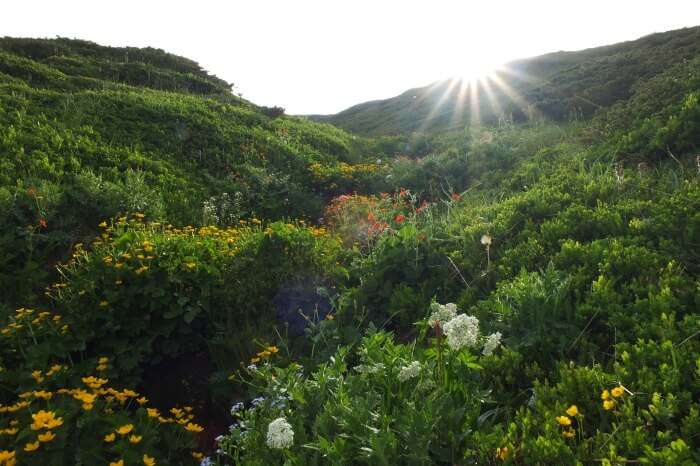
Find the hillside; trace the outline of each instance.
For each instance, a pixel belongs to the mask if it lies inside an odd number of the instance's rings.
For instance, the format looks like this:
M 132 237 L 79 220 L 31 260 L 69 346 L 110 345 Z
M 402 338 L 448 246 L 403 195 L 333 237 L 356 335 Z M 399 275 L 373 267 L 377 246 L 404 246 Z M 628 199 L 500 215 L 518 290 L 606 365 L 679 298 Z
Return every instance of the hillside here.
M 472 83 L 456 79 L 437 82 L 425 87 L 412 89 L 392 98 L 358 104 L 335 115 L 314 115 L 309 118 L 319 121 L 327 122 L 351 132 L 366 135 L 387 135 L 404 134 L 416 131 L 429 131 L 461 128 L 469 124 L 494 124 L 506 118 L 521 121 L 545 118 L 561 122 L 590 117 L 596 111 L 628 98 L 634 87 L 677 64 L 700 55 L 700 26 L 680 30 L 654 34 L 632 41 L 573 52 L 557 52 L 505 64 L 501 70 L 477 83 Z
M 427 126 L 423 118 L 448 83 L 413 93 L 360 113 L 366 133 L 398 133 L 368 138 L 248 102 L 231 93 L 231 86 L 190 60 L 155 49 L 114 48 L 72 39 L 0 38 L 0 465 L 217 465 L 439 465 L 700 464 L 700 65 L 698 27 L 580 52 L 558 52 L 509 65 L 532 77 L 517 83 L 536 118 L 498 115 L 484 103 L 480 125 L 449 124 L 449 113 Z M 503 109 L 518 103 L 501 94 Z

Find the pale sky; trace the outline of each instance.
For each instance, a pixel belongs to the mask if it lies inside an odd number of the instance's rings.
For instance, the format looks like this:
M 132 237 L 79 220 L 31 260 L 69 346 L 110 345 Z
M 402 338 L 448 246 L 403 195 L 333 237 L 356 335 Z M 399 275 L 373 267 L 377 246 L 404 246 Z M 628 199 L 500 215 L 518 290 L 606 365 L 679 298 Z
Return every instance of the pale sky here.
M 234 84 L 244 97 L 258 104 L 284 106 L 292 114 L 333 113 L 364 101 L 394 96 L 408 89 L 449 77 L 474 75 L 511 60 L 559 50 L 574 50 L 628 40 L 656 32 L 700 24 L 700 0 L 576 0 L 503 0 L 423 1 L 401 0 L 280 0 L 231 1 L 129 0 L 111 1 L 89 0 L 1 0 L 0 5 L 0 36 L 80 38 L 112 46 L 153 46 L 197 61 L 207 70 Z

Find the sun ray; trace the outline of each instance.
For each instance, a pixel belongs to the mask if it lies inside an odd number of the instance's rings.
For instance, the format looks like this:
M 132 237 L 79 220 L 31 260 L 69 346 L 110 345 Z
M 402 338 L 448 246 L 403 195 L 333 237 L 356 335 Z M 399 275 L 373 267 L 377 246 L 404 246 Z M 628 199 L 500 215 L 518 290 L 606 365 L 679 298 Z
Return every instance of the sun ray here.
M 467 92 L 471 90 L 471 83 L 463 78 L 459 78 L 459 90 L 456 98 L 453 112 L 448 129 L 451 129 L 461 125 L 462 116 L 467 105 L 467 99 L 471 107 L 471 95 Z
M 497 74 L 494 74 L 491 78 L 498 89 L 502 91 L 528 119 L 532 119 L 540 115 L 539 114 L 534 106 L 528 102 Z
M 452 91 L 459 81 L 458 79 L 452 79 L 448 82 L 445 90 L 428 114 L 423 120 L 418 130 L 420 132 L 421 132 L 427 129 L 433 119 L 440 115 L 439 112 L 441 108 L 449 97 Z

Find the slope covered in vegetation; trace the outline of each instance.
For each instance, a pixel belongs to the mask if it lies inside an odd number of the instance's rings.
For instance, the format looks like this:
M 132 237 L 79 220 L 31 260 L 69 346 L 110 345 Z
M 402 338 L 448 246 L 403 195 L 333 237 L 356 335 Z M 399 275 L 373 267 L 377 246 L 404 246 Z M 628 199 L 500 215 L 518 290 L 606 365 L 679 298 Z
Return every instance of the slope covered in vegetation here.
M 478 118 L 484 124 L 494 124 L 505 117 L 519 122 L 544 118 L 559 121 L 587 118 L 597 111 L 629 97 L 634 87 L 678 64 L 700 55 L 700 28 L 696 27 L 663 33 L 654 34 L 632 41 L 573 52 L 557 52 L 505 64 L 502 69 L 478 82 L 448 80 L 434 83 L 428 86 L 409 90 L 394 98 L 358 104 L 337 114 L 311 117 L 359 134 L 374 135 L 394 135 L 420 131 L 432 131 L 463 127 Z
M 688 56 L 695 28 L 586 52 L 592 78 L 604 68 L 630 70 L 607 56 L 621 52 L 659 68 L 601 106 L 564 119 L 545 116 L 532 121 L 503 120 L 500 125 L 466 125 L 447 131 L 367 139 L 243 101 L 192 62 L 151 49 L 111 49 L 79 41 L 1 40 L 0 206 L 1 223 L 0 328 L 0 464 L 291 464 L 304 465 L 553 464 L 697 464 L 700 460 L 700 250 L 700 58 Z M 552 78 L 582 71 L 574 56 L 555 54 L 563 65 L 541 63 Z M 563 108 L 570 104 L 557 83 L 530 87 Z M 611 80 L 602 75 L 597 83 L 570 93 L 595 92 Z M 657 37 L 670 53 L 651 55 Z M 579 76 L 567 85 L 586 84 Z

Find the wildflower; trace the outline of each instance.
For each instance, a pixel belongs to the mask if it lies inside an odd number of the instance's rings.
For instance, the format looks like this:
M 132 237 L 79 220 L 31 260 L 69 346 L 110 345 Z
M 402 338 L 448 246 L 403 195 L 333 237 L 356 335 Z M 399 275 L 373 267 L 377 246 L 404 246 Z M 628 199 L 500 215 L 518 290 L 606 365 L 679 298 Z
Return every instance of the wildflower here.
M 42 377 L 42 372 L 38 370 L 36 370 L 31 373 L 31 376 L 35 379 L 37 383 L 41 383 L 44 379 L 43 375 Z
M 146 466 L 154 466 L 156 463 L 155 458 L 151 457 L 150 457 L 146 454 L 144 454 L 142 458 L 143 464 Z
M 419 375 L 421 368 L 421 364 L 417 361 L 413 361 L 407 366 L 402 367 L 399 372 L 398 378 L 400 382 L 404 382 L 413 378 Z
M 616 404 L 617 403 L 613 400 L 606 400 L 604 401 L 603 402 L 603 406 L 605 410 L 609 411 L 615 408 Z
M 63 423 L 63 419 L 59 417 L 57 419 L 52 411 L 48 411 L 40 410 L 39 412 L 32 414 L 32 418 L 34 421 L 31 425 L 32 430 L 48 429 L 52 429 L 61 426 Z
M 100 301 L 99 305 L 100 307 L 104 307 L 108 306 L 109 302 L 105 300 L 101 300 L 103 301 Z
M 238 412 L 244 409 L 244 404 L 241 402 L 237 402 L 232 406 L 230 411 L 232 416 L 238 415 L 237 414 Z
M 457 309 L 456 305 L 453 303 L 448 303 L 443 305 L 438 303 L 433 303 L 430 307 L 432 312 L 428 320 L 428 324 L 433 328 L 439 326 L 443 326 L 452 319 L 456 317 Z
M 56 436 L 52 431 L 46 431 L 45 433 L 41 434 L 38 435 L 38 440 L 41 442 L 49 442 L 53 440 Z
M 273 354 L 277 353 L 280 350 L 275 346 L 269 346 L 266 350 Z
M 16 458 L 15 460 L 16 451 L 3 450 L 1 451 L 0 452 L 0 464 L 6 465 L 9 466 L 14 466 L 16 463 Z
M 146 266 L 143 266 L 135 270 L 136 275 L 137 274 L 140 274 L 148 270 L 150 268 Z
M 105 435 L 104 440 L 106 442 L 112 442 L 115 440 L 116 436 L 116 435 L 113 431 L 112 433 Z
M 484 236 L 483 234 L 480 240 L 481 244 L 485 246 L 490 246 L 492 242 L 492 239 L 490 235 L 486 234 Z
M 115 462 L 110 462 L 109 466 L 124 466 L 124 461 L 120 459 L 121 460 L 119 460 Z
M 508 458 L 510 451 L 509 453 L 509 448 L 506 446 L 502 447 L 498 447 L 496 450 L 495 455 L 496 459 L 503 461 L 504 461 Z
M 143 405 L 147 403 L 148 401 L 149 400 L 145 397 L 139 397 L 141 398 L 137 398 L 136 401 L 139 405 Z
M 574 417 L 580 414 L 580 413 L 576 405 L 571 405 L 566 411 L 567 415 L 571 417 Z
M 610 393 L 606 388 L 601 394 L 601 399 L 605 401 L 611 399 L 610 394 Z
M 252 407 L 256 407 L 263 403 L 265 401 L 265 397 L 260 396 L 262 397 L 257 397 L 252 400 L 251 403 L 254 406 Z
M 184 426 L 186 431 L 198 433 L 203 431 L 204 429 L 203 427 L 197 424 L 191 422 Z
M 203 453 L 199 452 L 194 452 L 194 450 L 191 454 L 194 459 L 198 461 L 202 461 L 204 457 Z
M 622 396 L 624 393 L 624 388 L 621 386 L 620 386 L 613 388 L 611 391 L 612 396 L 617 398 Z
M 398 224 L 399 224 L 405 221 L 406 217 L 402 214 L 399 214 L 395 216 L 394 221 Z
M 131 435 L 129 438 L 130 443 L 135 444 L 137 444 L 141 442 L 142 438 L 142 436 L 136 435 Z
M 109 358 L 107 357 L 100 357 L 98 360 L 98 364 L 108 364 L 109 362 Z
M 266 443 L 270 448 L 281 449 L 290 447 L 293 443 L 294 433 L 291 426 L 283 416 L 274 420 L 269 424 L 268 429 Z
M 213 466 L 214 464 L 210 458 L 208 456 L 201 461 L 200 466 Z
M 482 354 L 486 356 L 491 355 L 496 348 L 500 345 L 502 335 L 499 331 L 495 333 L 488 336 L 483 348 Z
M 104 221 L 99 224 L 98 223 L 98 227 L 103 228 L 107 228 L 107 224 L 106 221 Z
M 573 438 L 575 435 L 575 431 L 569 428 L 562 431 L 562 436 L 566 438 Z
M 122 435 L 126 435 L 130 433 L 133 429 L 135 427 L 131 424 L 128 424 L 121 426 L 115 431 L 119 434 Z
M 447 338 L 448 345 L 454 350 L 458 350 L 464 347 L 475 347 L 478 337 L 478 318 L 462 314 L 452 319 L 444 325 L 444 331 Z
M 571 419 L 569 417 L 565 416 L 558 416 L 554 419 L 556 419 L 558 423 L 562 426 L 570 426 L 572 423 Z
M 33 443 L 26 443 L 25 448 L 24 446 L 24 451 L 29 452 L 35 451 L 39 448 L 40 444 L 40 443 L 38 440 Z

